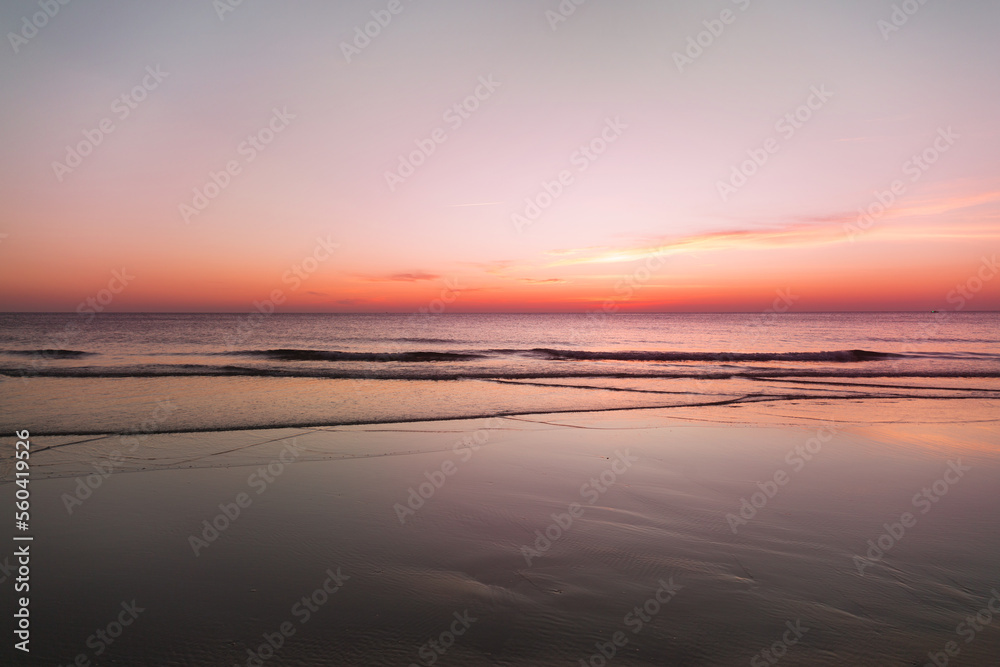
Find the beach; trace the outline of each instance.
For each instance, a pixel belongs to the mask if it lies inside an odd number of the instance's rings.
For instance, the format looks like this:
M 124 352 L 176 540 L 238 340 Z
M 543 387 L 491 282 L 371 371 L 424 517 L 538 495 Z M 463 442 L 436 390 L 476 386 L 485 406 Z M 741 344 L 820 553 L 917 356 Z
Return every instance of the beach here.
M 1000 667 L 1000 135 L 997 131 L 1000 2 L 519 1 L 173 2 L 14 0 L 0 4 L 8 51 L 0 66 L 4 95 L 0 142 L 0 516 L 0 667 Z
M 571 413 L 330 427 L 147 435 L 140 446 L 157 465 L 119 455 L 127 440 L 90 437 L 86 456 L 74 455 L 69 436 L 34 437 L 32 577 L 32 652 L 13 664 L 232 665 L 767 665 L 925 665 L 937 654 L 954 664 L 987 665 L 1000 652 L 1000 624 L 975 613 L 1000 605 L 996 564 L 1000 541 L 996 522 L 1000 476 L 993 399 L 748 403 L 723 406 Z

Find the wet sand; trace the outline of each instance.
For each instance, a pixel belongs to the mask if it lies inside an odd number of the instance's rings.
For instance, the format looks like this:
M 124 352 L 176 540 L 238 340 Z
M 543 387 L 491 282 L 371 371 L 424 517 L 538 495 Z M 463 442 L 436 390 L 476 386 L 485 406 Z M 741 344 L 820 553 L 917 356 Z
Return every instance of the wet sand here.
M 0 652 L 4 664 L 191 665 L 770 665 L 925 665 L 934 653 L 956 665 L 995 665 L 1000 647 L 1000 590 L 1000 458 L 994 401 L 909 401 L 892 403 L 817 402 L 547 415 L 335 428 L 151 435 L 125 454 L 122 440 L 56 437 L 34 439 L 31 657 L 27 660 L 6 641 Z M 79 486 L 91 472 L 101 480 L 89 496 Z M 6 577 L 4 602 L 12 614 L 12 577 Z

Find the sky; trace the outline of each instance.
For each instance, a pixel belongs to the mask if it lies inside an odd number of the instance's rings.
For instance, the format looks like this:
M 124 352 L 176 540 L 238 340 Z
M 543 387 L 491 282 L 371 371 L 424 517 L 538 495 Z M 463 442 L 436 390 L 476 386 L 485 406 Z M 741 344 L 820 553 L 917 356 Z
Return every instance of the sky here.
M 283 312 L 767 311 L 1000 309 L 995 257 L 1000 241 L 1000 78 L 999 4 L 993 1 L 731 0 L 688 2 L 585 0 L 458 0 L 83 2 L 9 0 L 0 6 L 0 311 L 74 311 L 91 298 L 107 311 L 252 311 L 272 304 Z

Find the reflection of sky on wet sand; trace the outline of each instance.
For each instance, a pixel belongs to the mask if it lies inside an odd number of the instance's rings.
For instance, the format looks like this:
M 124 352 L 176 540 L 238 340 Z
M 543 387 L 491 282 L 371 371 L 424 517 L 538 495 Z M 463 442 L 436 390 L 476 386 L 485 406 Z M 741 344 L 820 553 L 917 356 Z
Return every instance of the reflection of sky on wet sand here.
M 40 509 L 47 518 L 38 538 L 61 546 L 39 557 L 64 597 L 113 604 L 124 595 L 140 598 L 158 613 L 142 634 L 143 648 L 122 644 L 132 656 L 164 650 L 181 632 L 200 655 L 176 648 L 178 659 L 235 659 L 240 641 L 250 643 L 285 617 L 299 590 L 310 591 L 325 568 L 338 565 L 353 578 L 287 647 L 288 657 L 378 665 L 404 663 L 451 613 L 469 608 L 480 620 L 449 657 L 458 664 L 508 660 L 514 663 L 563 664 L 591 654 L 595 642 L 621 626 L 624 614 L 652 594 L 659 579 L 671 577 L 684 588 L 630 643 L 629 664 L 734 664 L 747 661 L 790 621 L 801 619 L 810 630 L 787 664 L 900 664 L 955 638 L 954 627 L 989 594 L 1000 544 L 995 525 L 1000 458 L 991 448 L 988 401 L 924 402 L 901 414 L 896 404 L 860 404 L 846 424 L 842 403 L 759 404 L 618 413 L 549 414 L 504 419 L 150 436 L 138 450 L 163 467 L 212 465 L 216 468 L 113 474 L 69 517 L 59 498 L 76 487 L 73 477 L 38 481 Z M 249 492 L 253 504 L 195 559 L 188 539 L 240 491 Z M 860 577 L 855 561 L 904 511 L 915 514 L 916 524 Z M 40 604 L 39 622 L 69 638 L 94 625 L 88 605 L 74 605 L 55 619 L 48 603 Z M 575 501 L 584 512 L 528 566 L 522 550 Z M 912 499 L 957 461 L 972 467 L 925 515 Z M 292 437 L 302 453 L 258 495 L 249 476 L 277 457 Z M 456 469 L 402 523 L 395 509 L 448 460 Z M 75 448 L 97 457 L 103 445 L 97 441 L 38 454 L 39 464 L 66 455 L 61 474 L 85 472 L 86 456 L 70 457 Z M 733 533 L 730 519 L 780 471 L 788 480 Z M 1000 644 L 997 630 L 987 629 L 965 650 L 965 660 L 986 660 Z M 483 445 L 468 457 L 455 447 L 465 436 L 485 427 Z M 638 460 L 611 480 L 605 473 L 619 451 Z M 581 488 L 604 473 L 604 489 L 591 505 Z M 238 639 L 232 650 L 217 641 L 221 626 Z M 203 458 L 180 463 L 187 453 Z M 907 421 L 919 413 L 929 422 Z

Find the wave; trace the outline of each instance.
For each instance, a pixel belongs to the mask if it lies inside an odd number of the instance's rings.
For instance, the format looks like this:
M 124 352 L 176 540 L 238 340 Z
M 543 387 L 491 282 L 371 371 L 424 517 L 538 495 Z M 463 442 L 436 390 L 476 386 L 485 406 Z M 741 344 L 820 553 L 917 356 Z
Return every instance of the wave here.
M 94 355 L 95 353 L 77 350 L 57 349 L 37 349 L 35 350 L 7 350 L 1 351 L 6 354 L 21 356 L 39 356 L 51 359 L 70 359 L 81 358 Z
M 399 352 L 378 352 L 374 351 L 356 352 L 291 348 L 244 350 L 202 353 L 203 356 L 226 356 L 249 357 L 274 361 L 381 362 L 417 363 L 428 362 L 451 362 L 472 361 L 497 356 L 524 356 L 553 361 L 724 362 L 759 362 L 776 361 L 854 363 L 908 357 L 941 356 L 933 353 L 899 354 L 858 349 L 814 352 L 702 352 L 630 350 L 616 351 L 596 351 L 548 348 L 445 351 L 422 350 Z M 42 349 L 5 351 L 8 355 L 37 356 L 49 359 L 79 359 L 97 354 L 78 350 Z M 411 342 L 448 342 L 447 339 L 414 339 L 396 339 Z M 179 355 L 198 357 L 198 353 L 160 352 L 165 356 Z
M 917 336 L 913 337 L 870 337 L 866 340 L 880 342 L 903 343 L 913 344 L 918 343 L 932 342 L 955 343 L 966 343 L 970 342 L 977 343 L 998 343 L 996 339 L 957 337 L 930 337 Z
M 226 353 L 222 353 L 227 355 L 248 356 L 283 361 L 363 361 L 386 362 L 424 362 L 447 361 L 467 361 L 484 358 L 484 354 L 425 351 L 404 352 L 396 353 L 358 352 L 329 351 L 297 349 L 273 349 L 269 350 L 254 350 Z
M 165 365 L 53 368 L 13 368 L 0 366 L 0 376 L 15 377 L 112 378 L 207 377 L 311 378 L 328 379 L 431 381 L 565 378 L 660 379 L 706 379 L 711 380 L 737 378 L 878 378 L 882 377 L 963 378 L 1000 378 L 1000 370 L 887 370 L 783 369 L 779 368 L 732 370 L 717 368 L 710 370 L 692 369 L 688 372 L 641 370 L 632 371 L 588 369 L 577 372 L 560 370 L 540 371 L 519 371 L 455 369 L 451 370 L 403 371 L 389 367 L 382 371 L 372 371 L 311 368 L 284 368 L 196 365 Z
M 455 344 L 465 342 L 460 340 L 449 338 L 419 337 L 409 337 L 387 338 L 367 336 L 337 336 L 336 341 L 367 342 L 372 343 L 395 342 L 420 343 L 439 344 Z
M 497 356 L 526 356 L 555 361 L 689 361 L 697 362 L 780 361 L 853 363 L 906 357 L 910 355 L 856 349 L 849 350 L 810 352 L 786 352 L 764 353 L 653 351 L 596 351 L 544 348 L 522 349 L 497 348 L 488 350 L 384 352 L 354 352 L 294 349 L 249 350 L 216 353 L 229 356 L 247 356 L 282 361 L 356 361 L 401 362 L 467 361 Z
M 904 357 L 908 355 L 854 349 L 850 350 L 811 352 L 759 353 L 708 353 L 637 351 L 603 352 L 536 348 L 525 352 L 540 357 L 552 360 L 604 360 L 627 361 L 698 361 L 703 362 L 762 361 L 807 361 L 852 363 Z

